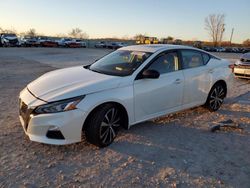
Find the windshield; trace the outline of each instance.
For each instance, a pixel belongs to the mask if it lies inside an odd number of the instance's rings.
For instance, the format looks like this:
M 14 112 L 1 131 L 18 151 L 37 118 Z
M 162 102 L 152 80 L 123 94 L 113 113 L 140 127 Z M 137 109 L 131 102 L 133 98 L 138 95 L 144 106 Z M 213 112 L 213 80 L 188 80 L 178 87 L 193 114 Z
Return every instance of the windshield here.
M 126 76 L 130 75 L 148 58 L 151 54 L 152 53 L 145 52 L 131 51 L 123 50 L 120 50 L 113 52 L 102 58 L 90 66 L 89 69 L 93 71 L 105 74 L 119 76 Z
M 16 37 L 16 35 L 14 34 L 4 34 L 5 37 Z

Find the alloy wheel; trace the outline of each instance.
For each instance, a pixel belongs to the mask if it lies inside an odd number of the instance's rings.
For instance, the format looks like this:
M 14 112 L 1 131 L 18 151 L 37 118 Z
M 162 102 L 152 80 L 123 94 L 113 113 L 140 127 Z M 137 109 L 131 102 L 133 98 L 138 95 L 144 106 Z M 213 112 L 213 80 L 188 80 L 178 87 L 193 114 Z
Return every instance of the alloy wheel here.
M 211 109 L 215 110 L 219 109 L 223 102 L 223 100 L 225 96 L 225 91 L 223 87 L 219 85 L 220 86 L 215 87 L 210 96 L 210 99 L 209 104 L 211 108 Z
M 101 140 L 103 144 L 107 145 L 111 143 L 113 141 L 117 134 L 117 131 L 120 126 L 120 121 L 121 119 L 117 109 L 116 108 L 112 108 L 108 110 L 105 115 L 102 122 L 101 121 L 100 132 L 100 140 Z

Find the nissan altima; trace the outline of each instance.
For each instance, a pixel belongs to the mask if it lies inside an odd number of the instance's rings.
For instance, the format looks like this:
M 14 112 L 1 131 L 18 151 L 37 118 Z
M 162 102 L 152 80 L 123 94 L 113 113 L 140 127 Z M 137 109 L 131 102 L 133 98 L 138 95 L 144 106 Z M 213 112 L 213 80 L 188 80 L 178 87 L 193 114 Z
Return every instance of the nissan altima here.
M 80 66 L 62 69 L 46 73 L 29 84 L 21 92 L 19 98 L 19 116 L 24 131 L 30 140 L 43 143 L 60 145 L 65 144 L 69 144 L 81 141 L 84 134 L 88 142 L 100 147 L 104 147 L 110 145 L 116 137 L 120 128 L 128 129 L 133 125 L 151 119 L 171 113 L 197 106 L 203 105 L 211 111 L 215 111 L 219 109 L 230 88 L 232 73 L 228 61 L 219 58 L 209 53 L 195 48 L 176 45 L 135 45 L 121 48 L 107 55 L 88 66 Z
M 235 63 L 233 68 L 235 76 L 239 78 L 248 78 L 249 80 L 250 76 L 250 53 L 246 53 L 241 56 L 240 60 L 239 60 Z

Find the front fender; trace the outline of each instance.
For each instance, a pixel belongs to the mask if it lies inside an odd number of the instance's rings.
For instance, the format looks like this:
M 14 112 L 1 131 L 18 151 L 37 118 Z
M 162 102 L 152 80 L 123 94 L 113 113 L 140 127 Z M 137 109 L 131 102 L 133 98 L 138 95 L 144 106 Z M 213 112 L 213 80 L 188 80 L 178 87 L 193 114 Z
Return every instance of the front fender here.
M 107 90 L 99 92 L 86 95 L 86 97 L 79 103 L 77 107 L 82 110 L 86 112 L 88 116 L 89 115 L 91 111 L 95 109 L 98 106 L 105 103 L 110 102 L 115 102 L 120 104 L 126 109 L 128 116 L 128 121 L 129 125 L 133 123 L 135 119 L 134 118 L 134 110 L 133 91 L 133 87 L 131 86 L 125 86 L 127 87 L 116 88 L 111 90 Z

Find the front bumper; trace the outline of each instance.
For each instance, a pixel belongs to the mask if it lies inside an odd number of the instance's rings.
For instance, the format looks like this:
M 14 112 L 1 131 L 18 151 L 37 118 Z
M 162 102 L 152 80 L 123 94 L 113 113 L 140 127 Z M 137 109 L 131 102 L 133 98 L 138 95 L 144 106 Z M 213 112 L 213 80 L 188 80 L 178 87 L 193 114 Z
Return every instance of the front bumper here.
M 76 109 L 71 111 L 55 113 L 34 115 L 32 112 L 34 107 L 30 106 L 25 99 L 28 99 L 24 97 L 20 99 L 19 118 L 25 133 L 29 138 L 30 140 L 42 143 L 60 145 L 69 144 L 73 143 L 80 142 L 82 137 L 82 128 L 86 117 L 86 113 L 79 109 Z M 56 136 L 52 138 L 50 133 L 55 130 L 63 136 L 57 138 Z M 35 99 L 38 100 L 40 99 Z
M 246 67 L 247 66 L 242 67 L 244 66 L 235 66 L 234 69 L 234 74 L 236 77 L 243 78 L 250 78 L 250 66 Z

